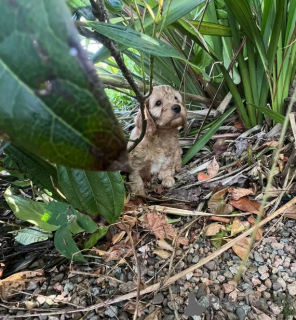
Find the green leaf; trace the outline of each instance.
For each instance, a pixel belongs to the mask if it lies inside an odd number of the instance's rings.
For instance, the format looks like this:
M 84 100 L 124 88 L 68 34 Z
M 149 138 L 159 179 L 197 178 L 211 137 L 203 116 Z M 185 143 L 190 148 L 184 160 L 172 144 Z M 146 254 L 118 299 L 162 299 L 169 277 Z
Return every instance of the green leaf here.
M 29 187 L 30 185 L 30 181 L 19 180 L 17 181 L 12 182 L 12 184 L 18 187 L 22 188 Z
M 149 36 L 145 34 L 132 29 L 125 26 L 121 26 L 108 23 L 87 21 L 86 23 L 95 30 L 99 33 L 104 35 L 111 39 L 116 41 L 126 46 L 155 56 L 164 57 L 169 57 L 179 59 L 187 63 L 193 67 L 197 73 L 201 73 L 197 66 L 189 61 L 180 53 L 173 47 L 158 39 Z
M 192 34 L 192 35 L 197 36 L 197 34 L 194 28 L 199 31 L 200 34 L 205 35 L 217 36 L 230 37 L 232 36 L 231 28 L 228 27 L 220 24 L 208 22 L 202 22 L 195 20 L 187 20 L 181 19 L 172 24 L 172 25 L 178 29 L 178 26 L 182 26 Z
M 63 225 L 56 231 L 54 239 L 54 244 L 57 250 L 64 256 L 68 259 L 71 260 L 83 262 L 87 262 L 86 260 L 81 253 L 76 245 L 74 239 L 73 241 L 72 235 L 69 229 L 68 225 Z
M 15 233 L 17 234 L 14 240 L 23 245 L 27 245 L 38 242 L 44 241 L 51 237 L 52 237 L 52 235 L 41 230 L 37 227 L 32 227 L 34 228 L 28 228 L 22 229 L 18 231 L 14 232 Z
M 52 201 L 47 204 L 46 210 L 49 215 L 48 222 L 55 225 L 63 225 L 71 221 L 70 227 L 70 231 L 74 234 L 76 234 L 82 231 L 87 231 L 85 232 L 91 233 L 95 232 L 98 228 L 97 224 L 88 216 L 79 212 L 70 206 L 64 203 L 56 202 Z
M 2 22 L 0 32 L 0 68 L 1 82 L 0 107 L 0 128 L 13 142 L 17 146 L 25 149 L 56 164 L 87 170 L 125 170 L 129 168 L 125 137 L 119 123 L 116 118 L 109 100 L 105 93 L 101 82 L 81 45 L 68 8 L 65 1 L 57 0 L 25 0 L 15 0 L 11 1 L 1 1 L 1 13 L 5 18 Z M 22 50 L 14 50 L 20 46 Z
M 107 227 L 100 227 L 98 231 L 92 234 L 89 239 L 84 245 L 84 249 L 89 249 L 95 245 L 102 237 L 104 237 L 107 232 L 109 228 L 109 226 L 105 226 Z
M 256 109 L 261 112 L 265 115 L 273 120 L 278 123 L 283 124 L 285 120 L 285 116 L 282 115 L 274 111 L 267 108 L 261 107 L 258 106 L 250 103 L 248 104 L 250 105 Z
M 59 194 L 54 187 L 59 188 L 58 184 L 58 180 L 56 167 L 31 153 L 23 149 L 15 147 L 15 146 L 11 144 L 5 149 L 5 153 L 16 163 L 22 173 L 27 177 L 37 186 L 44 191 L 48 190 L 47 193 L 56 200 L 63 201 L 63 198 Z
M 52 225 L 42 219 L 45 211 L 45 204 L 41 202 L 36 202 L 22 197 L 16 196 L 11 193 L 10 189 L 7 189 L 4 194 L 5 199 L 7 203 L 17 218 L 31 223 L 46 231 L 53 231 L 58 229 L 58 225 Z
M 171 24 L 175 21 L 181 18 L 206 0 L 172 0 L 168 14 L 165 23 L 165 27 Z M 110 56 L 110 52 L 104 47 L 100 48 L 92 57 L 92 62 L 97 63 L 106 59 Z M 151 34 L 153 28 L 154 22 L 151 16 L 147 14 L 145 17 L 144 26 L 146 33 Z M 163 12 L 166 12 L 169 1 L 164 1 Z M 126 49 L 126 46 L 122 45 L 119 45 L 119 50 L 122 51 Z M 135 25 L 138 30 L 141 26 L 138 20 Z M 153 9 L 156 16 L 158 7 Z M 161 24 L 159 24 L 157 29 L 161 28 Z
M 70 8 L 75 12 L 84 17 L 85 19 L 95 21 L 96 19 L 94 15 L 93 16 L 92 8 L 90 4 L 89 0 L 67 0 L 67 3 Z
M 119 172 L 90 172 L 62 167 L 58 167 L 59 184 L 62 192 L 73 207 L 80 209 L 94 216 L 102 215 L 109 223 L 114 223 L 120 215 L 123 209 L 125 192 L 122 178 Z
M 184 165 L 197 154 L 197 152 L 201 150 L 211 138 L 214 133 L 220 128 L 220 126 L 235 109 L 235 107 L 231 107 L 230 109 L 226 111 L 210 129 L 192 146 L 184 156 L 182 162 L 183 166 Z

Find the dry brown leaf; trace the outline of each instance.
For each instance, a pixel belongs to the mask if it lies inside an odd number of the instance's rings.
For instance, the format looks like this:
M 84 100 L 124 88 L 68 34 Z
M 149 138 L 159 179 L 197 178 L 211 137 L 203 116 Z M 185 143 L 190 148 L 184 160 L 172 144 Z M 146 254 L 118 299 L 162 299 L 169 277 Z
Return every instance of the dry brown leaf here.
M 132 300 L 129 300 L 128 303 L 127 301 L 123 307 L 123 311 L 127 312 L 134 315 L 136 307 L 136 302 Z M 139 302 L 138 307 L 138 317 L 140 317 L 145 314 L 143 311 L 143 310 L 145 306 L 143 303 Z
M 189 245 L 189 240 L 187 238 L 183 237 L 178 237 L 177 241 L 176 242 L 177 244 L 181 244 L 186 246 Z
M 156 237 L 157 238 L 162 239 L 176 237 L 177 235 L 177 231 L 172 225 L 167 223 L 168 221 L 167 217 L 163 214 L 158 214 L 157 212 L 151 211 L 145 215 L 144 218 L 144 224 L 150 232 L 152 232 Z
M 207 236 L 211 236 L 215 235 L 219 232 L 221 231 L 219 230 L 224 230 L 226 229 L 225 226 L 222 225 L 217 222 L 215 223 L 211 223 L 210 225 L 206 226 L 203 232 L 204 235 Z
M 208 174 L 211 178 L 216 176 L 218 174 L 219 170 L 219 166 L 218 161 L 217 163 L 215 156 L 214 158 L 210 164 L 209 165 L 207 169 L 207 172 Z
M 226 144 L 225 139 L 217 139 L 217 140 L 214 144 L 212 150 L 213 148 L 213 151 L 216 156 L 225 152 L 227 149 L 228 148 Z
M 269 146 L 274 147 L 278 146 L 279 142 L 277 141 L 270 141 L 265 143 L 261 146 Z
M 123 237 L 126 233 L 125 231 L 121 231 L 120 233 L 113 235 L 112 239 L 112 243 L 115 244 L 119 242 Z
M 199 172 L 197 177 L 198 181 L 202 181 L 207 180 L 211 178 L 210 176 L 202 172 Z
M 7 301 L 8 299 L 14 295 L 19 293 L 20 291 L 24 291 L 30 281 L 38 282 L 42 282 L 46 280 L 44 276 L 44 271 L 41 269 L 39 269 L 35 271 L 25 271 L 17 273 L 6 278 L 2 280 L 0 280 L 0 297 L 3 301 Z
M 141 198 L 137 198 L 133 200 L 132 200 L 127 203 L 124 204 L 123 212 L 129 211 L 133 211 L 137 209 L 139 205 L 144 205 L 143 200 Z
M 144 216 L 144 220 L 142 222 L 142 226 L 147 229 L 154 234 L 156 238 L 161 239 L 167 239 L 174 240 L 178 236 L 178 232 L 173 225 L 169 224 L 166 215 L 152 211 L 150 211 Z M 184 238 L 180 237 L 179 238 L 176 243 L 179 244 L 188 244 L 188 240 Z
M 231 236 L 235 235 L 245 230 L 245 227 L 238 217 L 235 217 L 235 218 L 232 225 L 231 232 Z
M 156 242 L 158 246 L 162 249 L 170 251 L 174 251 L 174 249 L 170 244 L 165 241 L 166 240 L 160 239 L 162 240 L 157 240 L 157 242 Z
M 137 217 L 127 216 L 129 215 L 123 215 L 122 220 L 130 226 L 131 228 L 134 227 L 137 221 Z
M 115 260 L 115 261 L 119 260 L 124 257 L 129 257 L 133 255 L 133 253 L 130 247 L 128 246 L 120 245 L 116 245 L 112 247 L 105 253 L 105 262 L 111 261 Z
M 296 207 L 295 205 L 289 208 L 284 211 L 284 216 L 289 218 L 294 219 L 296 220 Z
M 259 213 L 260 203 L 254 200 L 251 200 L 246 197 L 243 197 L 238 200 L 230 200 L 230 204 L 234 207 L 241 210 L 241 211 L 250 212 L 256 214 L 258 214 Z M 265 211 L 263 211 L 263 216 L 265 215 Z
M 157 255 L 163 259 L 167 259 L 170 258 L 172 253 L 164 250 L 158 249 L 156 249 L 152 252 Z
M 249 243 L 250 243 L 250 238 L 248 237 L 241 240 L 231 247 L 238 257 L 239 257 L 243 260 L 244 257 L 247 251 Z
M 226 203 L 226 199 L 228 194 L 228 187 L 213 193 L 208 203 L 208 210 L 212 213 L 213 213 L 217 215 L 226 215 L 230 214 L 233 210 L 233 209 L 232 205 Z
M 261 240 L 263 236 L 264 230 L 263 228 L 258 228 L 255 238 L 255 241 L 257 241 Z M 256 224 L 256 220 L 253 216 L 249 216 L 248 219 L 248 221 L 252 226 Z
M 254 194 L 253 190 L 249 189 L 241 188 L 237 188 L 231 187 L 230 186 L 229 191 L 233 200 L 237 200 L 248 195 L 254 195 Z
M 161 311 L 160 309 L 156 309 L 156 310 L 147 316 L 144 320 L 161 320 Z

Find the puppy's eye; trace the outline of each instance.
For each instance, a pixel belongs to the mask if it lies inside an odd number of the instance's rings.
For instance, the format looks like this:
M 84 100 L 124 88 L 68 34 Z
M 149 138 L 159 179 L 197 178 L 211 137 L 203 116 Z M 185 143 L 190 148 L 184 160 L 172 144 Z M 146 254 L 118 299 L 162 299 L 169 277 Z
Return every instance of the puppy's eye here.
M 174 97 L 176 101 L 177 100 L 178 100 L 176 96 Z
M 159 100 L 158 100 L 155 105 L 158 106 L 159 106 L 163 103 Z

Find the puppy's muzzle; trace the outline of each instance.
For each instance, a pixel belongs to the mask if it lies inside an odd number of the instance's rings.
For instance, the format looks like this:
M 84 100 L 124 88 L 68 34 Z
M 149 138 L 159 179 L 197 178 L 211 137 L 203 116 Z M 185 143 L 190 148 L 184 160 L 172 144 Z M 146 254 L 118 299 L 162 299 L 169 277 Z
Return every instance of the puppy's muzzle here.
M 171 108 L 173 112 L 174 111 L 176 113 L 180 113 L 181 109 L 180 105 L 175 104 L 175 106 L 174 104 Z

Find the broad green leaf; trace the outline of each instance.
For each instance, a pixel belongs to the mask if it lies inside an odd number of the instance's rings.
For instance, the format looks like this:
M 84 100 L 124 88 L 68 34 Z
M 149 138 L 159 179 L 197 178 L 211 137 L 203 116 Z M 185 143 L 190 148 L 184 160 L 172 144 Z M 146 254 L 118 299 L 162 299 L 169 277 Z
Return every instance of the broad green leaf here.
M 284 123 L 285 117 L 282 115 L 274 111 L 267 108 L 261 107 L 258 106 L 253 104 L 248 104 L 250 105 L 262 113 L 276 122 L 282 124 Z
M 64 203 L 50 201 L 46 208 L 47 212 L 50 216 L 47 222 L 57 225 L 62 225 L 67 223 L 72 220 L 72 222 L 70 225 L 70 231 L 74 234 L 79 232 L 84 231 L 91 233 L 95 232 L 98 228 L 97 224 L 88 216 L 79 212 L 68 205 Z
M 6 1 L 0 0 L 2 19 L 0 34 L 0 68 L 1 82 L 0 107 L 0 128 L 13 142 L 16 146 L 21 147 L 39 156 L 47 159 L 51 162 L 70 167 L 89 170 L 125 170 L 129 168 L 125 137 L 119 123 L 116 118 L 109 100 L 104 91 L 103 86 L 88 58 L 87 54 L 82 48 L 68 8 L 64 0 L 23 0 Z M 14 50 L 20 46 L 22 50 Z
M 123 26 L 100 22 L 95 22 L 87 21 L 87 24 L 99 33 L 104 35 L 111 39 L 116 41 L 126 46 L 155 56 L 162 57 L 167 57 L 179 59 L 187 63 L 193 67 L 197 73 L 201 72 L 196 65 L 187 60 L 187 58 L 180 53 L 173 47 L 158 39 L 153 38 L 143 33 L 137 31 L 133 29 Z
M 69 229 L 68 225 L 63 225 L 56 231 L 54 239 L 54 244 L 57 250 L 64 256 L 68 259 L 71 260 L 83 262 L 87 262 L 83 256 L 76 245 L 74 239 L 73 241 L 72 235 Z
M 30 185 L 30 181 L 20 180 L 12 182 L 12 184 L 18 187 L 22 188 L 29 187 Z
M 7 203 L 17 218 L 31 223 L 46 231 L 53 231 L 59 229 L 58 225 L 52 225 L 42 219 L 45 211 L 45 204 L 41 202 L 36 202 L 19 196 L 13 195 L 9 189 L 7 189 L 4 194 L 5 199 Z
M 43 231 L 37 227 L 34 227 L 30 228 L 21 229 L 21 230 L 15 232 L 13 232 L 17 234 L 14 240 L 23 245 L 27 245 L 38 242 L 44 241 L 53 236 L 49 233 Z
M 22 173 L 27 177 L 37 186 L 43 190 L 56 200 L 63 201 L 63 199 L 56 190 L 55 188 L 59 188 L 58 183 L 57 172 L 56 167 L 31 153 L 23 149 L 15 147 L 15 146 L 11 144 L 5 148 L 5 152 L 16 164 L 19 168 Z
M 96 216 L 101 215 L 110 223 L 114 223 L 118 218 L 122 212 L 124 201 L 124 187 L 122 178 L 119 172 L 89 172 L 80 170 L 76 170 L 63 167 L 58 167 L 59 184 L 62 192 L 73 207 L 85 211 L 89 214 Z
M 104 227 L 100 227 L 98 231 L 92 234 L 89 239 L 84 245 L 84 249 L 89 249 L 95 245 L 102 237 L 104 237 L 107 232 L 109 228 L 108 226 Z
M 220 24 L 208 22 L 202 22 L 195 20 L 190 20 L 180 19 L 172 24 L 172 26 L 176 27 L 178 30 L 178 26 L 180 25 L 187 30 L 193 35 L 197 35 L 196 31 L 197 29 L 199 33 L 203 35 L 220 36 L 227 37 L 231 37 L 232 35 L 231 28 L 228 27 Z
M 231 107 L 230 109 L 226 111 L 212 127 L 188 150 L 188 152 L 184 155 L 182 163 L 184 165 L 197 154 L 197 152 L 201 150 L 211 138 L 214 133 L 219 129 L 221 125 L 227 118 L 235 109 L 235 107 Z
M 171 24 L 175 21 L 181 18 L 206 0 L 172 0 L 171 2 L 170 9 L 165 22 L 165 27 Z M 110 52 L 104 47 L 100 48 L 92 57 L 92 62 L 97 63 L 106 59 L 110 56 Z M 147 14 L 145 17 L 144 25 L 146 33 L 152 34 L 153 24 L 154 24 L 153 20 L 151 16 Z M 167 12 L 166 11 L 169 1 L 164 1 L 163 12 Z M 124 51 L 127 47 L 123 45 L 119 45 L 119 50 Z M 141 26 L 138 20 L 135 25 L 138 31 Z M 157 13 L 158 7 L 153 9 L 155 16 Z M 162 23 L 157 26 L 160 28 Z

